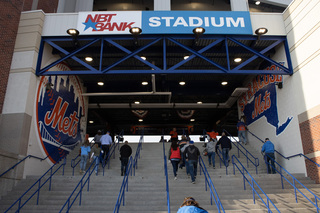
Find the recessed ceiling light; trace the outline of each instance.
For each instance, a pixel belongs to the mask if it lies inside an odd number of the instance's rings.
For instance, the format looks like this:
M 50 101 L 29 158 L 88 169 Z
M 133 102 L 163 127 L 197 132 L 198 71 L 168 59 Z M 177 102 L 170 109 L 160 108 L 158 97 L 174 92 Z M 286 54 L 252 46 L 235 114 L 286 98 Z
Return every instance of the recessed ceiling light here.
M 235 57 L 234 62 L 238 63 L 242 61 L 242 59 L 240 58 L 236 58 Z
M 184 56 L 184 60 L 188 59 L 188 58 L 191 56 L 188 55 Z
M 91 120 L 88 122 L 91 123 L 91 124 L 95 122 Z
M 88 62 L 92 62 L 93 60 L 93 58 L 91 57 L 85 57 L 85 60 Z
M 225 81 L 220 83 L 222 84 L 220 85 L 227 85 L 229 83 Z
M 200 101 L 198 101 L 197 104 L 202 104 L 202 102 Z
M 141 59 L 146 60 L 146 57 L 145 56 L 141 56 Z
M 140 102 L 138 101 L 133 102 L 136 104 L 140 104 Z
M 148 82 L 147 81 L 143 81 L 142 84 L 143 85 L 148 85 Z
M 99 82 L 97 83 L 99 86 L 103 86 L 104 84 L 104 82 Z
M 139 122 L 143 122 L 143 119 L 139 119 Z
M 196 120 L 194 119 L 190 119 L 191 122 L 194 122 Z
M 260 1 L 256 1 L 255 3 L 256 5 L 260 5 L 261 2 Z
M 185 85 L 187 83 L 183 81 L 182 81 L 178 83 L 181 85 Z

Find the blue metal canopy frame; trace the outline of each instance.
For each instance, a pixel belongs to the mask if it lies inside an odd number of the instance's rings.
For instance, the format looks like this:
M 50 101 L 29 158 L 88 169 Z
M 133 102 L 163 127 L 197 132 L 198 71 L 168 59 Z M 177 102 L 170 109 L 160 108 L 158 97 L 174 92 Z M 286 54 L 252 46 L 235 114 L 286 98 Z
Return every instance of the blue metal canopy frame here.
M 132 41 L 133 44 L 136 39 L 131 36 L 105 36 L 78 36 L 77 41 L 86 43 L 82 46 L 74 45 L 72 52 L 62 45 L 63 42 L 74 43 L 75 38 L 67 37 L 42 37 L 40 46 L 36 72 L 37 75 L 77 75 L 110 74 L 165 74 L 189 73 L 226 74 L 272 74 L 289 75 L 293 74 L 292 64 L 287 40 L 285 36 L 263 36 L 258 39 L 258 36 L 204 35 L 197 39 L 205 41 L 206 46 L 196 49 L 191 46 L 185 45 L 180 41 L 196 39 L 194 35 L 147 35 L 149 36 L 140 35 L 138 40 L 144 40 L 146 44 L 138 46 L 132 51 L 120 41 Z M 168 68 L 168 42 L 192 54 L 185 60 L 181 60 Z M 162 45 L 161 57 L 163 58 L 161 66 L 155 64 L 143 59 L 139 56 L 145 49 L 150 48 L 154 45 Z M 93 66 L 77 56 L 81 53 L 86 52 L 86 48 L 93 45 L 98 46 L 100 50 L 99 62 L 98 66 Z M 105 43 L 109 44 L 122 51 L 124 55 L 119 59 L 111 64 L 104 64 L 103 59 Z M 230 43 L 242 49 L 251 55 L 235 67 L 231 67 L 230 63 L 233 59 L 230 55 L 232 54 Z M 45 44 L 49 45 L 61 54 L 61 58 L 44 67 L 42 65 L 42 61 L 45 50 Z M 265 55 L 270 50 L 279 46 L 285 49 L 286 63 L 287 67 Z M 224 48 L 223 57 L 225 57 L 226 64 L 221 64 L 204 54 L 209 52 L 218 44 L 223 44 Z M 73 60 L 87 69 L 75 70 L 71 67 L 71 71 L 63 71 L 53 70 L 56 65 L 67 60 Z M 187 69 L 181 67 L 197 57 L 209 64 L 216 69 Z M 245 69 L 246 66 L 258 58 L 267 62 L 279 69 L 268 70 L 256 69 Z M 133 58 L 148 67 L 148 69 L 115 69 L 116 66 Z M 249 41 L 249 43 L 262 42 L 269 43 L 258 50 L 250 45 L 245 44 L 240 41 Z

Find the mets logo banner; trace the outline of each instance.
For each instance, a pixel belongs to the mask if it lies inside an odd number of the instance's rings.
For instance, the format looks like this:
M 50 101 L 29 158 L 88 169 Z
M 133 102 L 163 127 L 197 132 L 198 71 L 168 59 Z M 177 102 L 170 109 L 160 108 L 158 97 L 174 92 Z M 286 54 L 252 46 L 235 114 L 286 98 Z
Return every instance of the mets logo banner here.
M 289 124 L 293 117 L 288 117 L 284 123 L 282 124 L 279 123 L 279 119 L 277 107 L 277 98 L 276 87 L 278 83 L 282 83 L 282 75 L 258 75 L 248 86 L 248 91 L 241 97 L 239 101 L 239 105 L 241 109 L 241 112 L 245 115 L 246 119 L 246 124 L 249 125 L 264 116 L 266 117 L 268 123 L 276 128 L 276 135 L 281 134 Z M 266 69 L 280 69 L 274 65 Z
M 43 149 L 48 156 L 52 163 L 56 163 L 73 149 L 81 140 L 81 117 L 83 117 L 85 113 L 84 106 L 84 102 L 82 96 L 82 89 L 78 78 L 74 76 L 42 76 L 40 82 L 37 93 L 36 111 L 37 119 L 36 119 L 39 138 Z

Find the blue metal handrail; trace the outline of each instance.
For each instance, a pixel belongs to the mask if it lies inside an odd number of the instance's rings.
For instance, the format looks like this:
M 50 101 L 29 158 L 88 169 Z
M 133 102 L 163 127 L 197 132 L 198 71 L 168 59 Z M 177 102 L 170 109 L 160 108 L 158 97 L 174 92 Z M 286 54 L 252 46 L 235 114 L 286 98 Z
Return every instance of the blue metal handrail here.
M 143 137 L 143 132 L 142 135 L 140 137 L 139 143 L 137 147 L 135 156 L 133 160 L 132 161 L 132 157 L 130 157 L 129 163 L 128 163 L 124 177 L 118 196 L 116 204 L 115 203 L 114 213 L 118 213 L 122 202 L 124 207 L 125 204 L 125 188 L 127 192 L 128 190 L 128 177 L 130 173 L 132 177 L 132 169 L 134 170 L 133 174 L 135 177 L 135 169 L 139 168 L 137 166 L 138 159 L 140 159 L 140 150 L 142 149 Z
M 168 213 L 170 213 L 170 199 L 169 186 L 168 175 L 167 162 L 167 158 L 165 152 L 165 145 L 164 140 L 162 141 L 163 145 L 163 151 L 164 165 L 164 169 L 166 180 L 166 187 L 167 199 L 167 203 Z
M 251 175 L 246 169 L 243 165 L 235 155 L 232 156 L 232 161 L 234 174 L 235 176 L 235 169 L 236 167 L 241 174 L 242 174 L 244 183 L 244 190 L 246 190 L 246 180 L 252 189 L 254 205 L 255 203 L 255 195 L 257 195 L 265 206 L 267 207 L 268 211 L 269 212 L 267 213 L 272 212 L 270 208 L 270 202 L 276 210 L 280 213 L 279 209 L 278 209 L 268 196 L 262 189 Z M 257 186 L 265 196 L 267 200 L 267 204 L 260 195 L 255 188 L 255 186 Z M 250 176 L 251 180 L 251 183 L 250 181 L 246 176 L 246 174 Z M 238 167 L 237 162 L 239 163 L 241 165 L 242 169 Z M 238 161 L 236 162 L 234 161 Z
M 138 159 L 140 159 L 140 150 L 142 150 L 142 144 L 144 141 L 144 136 L 142 132 L 142 136 L 141 134 L 139 142 L 137 149 L 136 148 L 136 152 L 133 163 L 134 175 L 135 177 L 135 170 L 138 169 Z
M 127 167 L 126 172 L 123 179 L 122 185 L 121 185 L 117 200 L 116 205 L 115 203 L 114 213 L 118 213 L 121 205 L 121 201 L 122 202 L 124 207 L 125 203 L 125 191 L 128 191 L 128 178 L 130 173 L 132 177 L 132 173 L 133 161 L 131 156 L 130 158 Z
M 201 170 L 202 170 L 205 177 L 205 188 L 207 192 L 207 186 L 209 186 L 210 191 L 210 195 L 211 205 L 213 204 L 212 202 L 212 198 L 213 198 L 219 213 L 222 211 L 222 212 L 226 212 L 225 211 L 222 204 L 217 192 L 213 184 L 210 176 L 208 172 L 204 162 L 201 156 L 199 157 L 200 173 L 201 176 Z
M 81 205 L 82 199 L 82 193 L 83 189 L 87 183 L 87 191 L 89 191 L 90 185 L 90 178 L 95 169 L 95 161 L 93 161 L 90 165 L 81 179 L 74 189 L 69 197 L 60 210 L 59 213 L 61 213 L 64 209 L 66 206 L 66 212 L 70 212 L 69 211 L 75 202 L 78 197 L 79 197 L 79 205 Z M 76 194 L 77 189 L 79 190 Z M 92 167 L 92 171 L 91 169 Z M 72 198 L 73 196 L 73 200 Z
M 274 167 L 268 162 L 266 160 L 266 164 L 267 164 L 274 168 L 281 176 L 282 189 L 284 189 L 283 179 L 284 179 L 294 188 L 294 192 L 296 201 L 296 203 L 298 203 L 297 194 L 297 190 L 302 195 L 313 205 L 317 208 L 317 213 L 319 213 L 320 208 L 318 206 L 318 201 L 320 201 L 320 198 L 311 191 L 298 180 L 290 173 L 285 169 L 277 162 L 271 158 L 270 158 L 273 162 L 279 166 L 280 170 L 281 171 L 277 170 L 276 166 Z M 310 193 L 312 194 L 315 200 L 315 202 L 314 202 L 310 199 L 300 190 L 296 187 L 296 183 L 300 184 L 300 185 Z M 282 173 L 282 171 L 285 171 L 292 179 L 292 184 Z M 265 156 L 266 157 L 268 154 L 265 155 Z
M 35 183 L 18 198 L 5 212 L 5 213 L 12 209 L 17 203 L 18 205 L 18 209 L 14 212 L 18 212 L 19 213 L 21 208 L 23 208 L 32 197 L 36 194 L 37 194 L 37 200 L 36 205 L 40 204 L 39 203 L 40 194 L 40 190 L 49 180 L 49 191 L 51 191 L 52 176 L 55 175 L 60 168 L 63 167 L 63 170 L 62 175 L 64 175 L 64 168 L 66 164 L 66 156 L 64 159 L 64 163 L 62 163 L 53 173 L 53 168 L 59 164 L 57 163 L 55 164 L 48 169 Z M 37 185 L 38 187 L 33 194 L 28 197 L 25 202 L 22 203 L 22 200 L 27 193 L 33 188 Z M 44 178 L 50 171 L 50 175 L 42 184 L 41 182 L 42 178 Z
M 285 159 L 289 160 L 291 158 L 299 156 L 301 157 L 302 156 L 308 160 L 313 163 L 318 167 L 320 167 L 320 164 L 319 164 L 312 160 L 308 157 L 301 153 L 295 154 L 288 157 L 286 157 L 276 150 L 274 151 L 279 154 L 279 155 Z M 264 143 L 264 141 L 253 133 L 251 131 L 247 130 L 251 135 L 257 138 L 260 142 Z
M 59 150 L 60 149 L 56 149 L 54 152 L 48 154 L 46 157 L 42 158 L 32 155 L 29 155 L 25 157 L 17 163 L 8 169 L 0 175 L 0 178 L 10 171 L 11 170 L 13 169 L 28 158 L 34 158 L 39 160 L 42 161 L 46 160 L 51 154 L 53 154 Z M 60 157 L 57 163 L 61 161 L 61 159 L 65 158 L 64 157 Z M 65 145 L 61 144 L 58 148 L 60 148 Z
M 259 159 L 251 154 L 246 148 L 239 143 L 240 142 L 236 140 L 230 133 L 225 130 L 222 130 L 225 132 L 237 142 L 235 144 L 238 150 L 238 158 L 239 156 L 240 158 L 240 154 L 239 152 L 241 152 L 247 159 L 247 168 L 249 168 L 249 163 L 250 161 L 252 165 L 255 166 L 256 170 L 256 174 L 258 174 L 258 169 L 257 169 L 259 165 Z M 247 152 L 245 153 L 239 148 L 239 147 L 239 146 Z M 254 160 L 254 162 L 248 157 L 251 156 Z

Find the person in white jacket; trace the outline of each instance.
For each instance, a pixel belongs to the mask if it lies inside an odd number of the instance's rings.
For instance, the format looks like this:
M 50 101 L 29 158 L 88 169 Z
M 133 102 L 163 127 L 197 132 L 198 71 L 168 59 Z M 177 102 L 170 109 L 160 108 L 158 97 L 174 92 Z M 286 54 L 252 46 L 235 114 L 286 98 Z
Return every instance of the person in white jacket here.
M 215 139 L 211 138 L 210 137 L 210 141 L 207 144 L 206 150 L 207 148 L 207 153 L 209 164 L 210 167 L 212 165 L 215 170 L 215 148 L 217 141 Z

